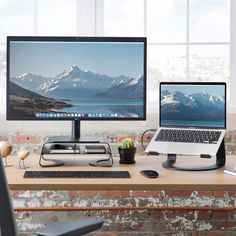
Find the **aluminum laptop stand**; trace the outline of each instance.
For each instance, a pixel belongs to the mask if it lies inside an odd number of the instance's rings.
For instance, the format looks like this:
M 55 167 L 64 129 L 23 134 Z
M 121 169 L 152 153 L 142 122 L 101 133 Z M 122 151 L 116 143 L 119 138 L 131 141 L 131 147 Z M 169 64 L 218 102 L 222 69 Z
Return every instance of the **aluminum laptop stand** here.
M 170 169 L 178 170 L 183 171 L 205 171 L 212 170 L 220 168 L 224 166 L 226 161 L 225 148 L 225 144 L 224 139 L 223 139 L 219 148 L 216 154 L 216 163 L 212 165 L 207 166 L 191 167 L 180 167 L 175 165 L 177 157 L 177 155 L 175 154 L 167 154 L 167 161 L 163 162 L 162 166 L 165 168 Z M 211 158 L 211 156 L 209 155 L 200 155 L 200 158 Z

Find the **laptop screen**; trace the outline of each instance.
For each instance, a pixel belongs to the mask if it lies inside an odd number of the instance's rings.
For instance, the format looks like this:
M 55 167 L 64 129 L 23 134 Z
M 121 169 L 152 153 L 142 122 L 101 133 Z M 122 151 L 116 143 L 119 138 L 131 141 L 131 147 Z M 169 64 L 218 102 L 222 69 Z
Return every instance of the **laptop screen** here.
M 226 83 L 170 83 L 166 82 L 160 84 L 160 126 L 163 127 L 171 126 L 172 127 L 188 127 L 211 128 L 226 128 Z

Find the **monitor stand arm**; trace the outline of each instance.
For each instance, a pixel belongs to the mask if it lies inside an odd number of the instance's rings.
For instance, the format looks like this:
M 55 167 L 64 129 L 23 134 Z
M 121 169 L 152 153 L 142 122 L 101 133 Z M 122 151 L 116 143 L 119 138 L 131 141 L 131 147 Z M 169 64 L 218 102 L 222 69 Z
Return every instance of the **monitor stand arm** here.
M 72 123 L 72 131 L 71 136 L 72 140 L 79 140 L 81 135 L 80 129 L 81 131 L 80 124 L 80 120 L 73 120 Z
M 99 136 L 81 136 L 81 121 L 79 120 L 73 120 L 72 123 L 71 135 L 66 135 L 60 136 L 62 135 L 56 136 L 50 136 L 47 141 L 49 142 L 60 143 L 67 143 L 80 142 L 84 142 L 84 143 L 88 142 L 97 143 L 104 142 L 105 140 L 103 137 Z
M 225 144 L 224 139 L 223 139 L 219 148 L 216 154 L 216 163 L 212 165 L 208 166 L 190 167 L 183 167 L 175 166 L 174 164 L 176 163 L 177 155 L 175 154 L 168 154 L 167 157 L 167 161 L 163 162 L 162 166 L 168 169 L 171 169 L 185 171 L 203 171 L 212 170 L 220 168 L 224 166 L 226 161 L 225 148 Z M 208 158 L 212 157 L 210 156 L 201 155 L 202 158 L 206 157 Z

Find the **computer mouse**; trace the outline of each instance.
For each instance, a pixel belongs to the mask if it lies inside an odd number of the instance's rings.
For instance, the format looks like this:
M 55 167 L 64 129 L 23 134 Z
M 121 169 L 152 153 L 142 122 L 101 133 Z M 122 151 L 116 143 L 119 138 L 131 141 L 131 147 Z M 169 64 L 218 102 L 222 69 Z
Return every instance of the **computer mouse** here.
M 157 171 L 153 170 L 143 170 L 139 172 L 146 177 L 151 178 L 156 178 L 160 175 L 159 174 Z

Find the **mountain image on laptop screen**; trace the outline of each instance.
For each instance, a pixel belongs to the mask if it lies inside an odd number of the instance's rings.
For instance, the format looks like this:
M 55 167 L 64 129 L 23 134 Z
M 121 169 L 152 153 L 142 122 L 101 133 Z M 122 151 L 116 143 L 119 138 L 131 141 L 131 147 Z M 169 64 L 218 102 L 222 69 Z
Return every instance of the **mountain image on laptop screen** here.
M 205 127 L 214 127 L 225 128 L 225 90 L 224 85 L 162 85 L 161 90 L 161 118 L 160 116 L 162 126 L 180 126 Z
M 63 115 L 64 117 L 68 114 L 76 114 L 94 117 L 104 117 L 108 114 L 112 114 L 116 117 L 143 117 L 144 95 L 143 44 L 137 44 L 125 43 L 121 44 L 115 43 L 67 43 L 42 43 L 38 42 L 32 43 L 22 42 L 11 45 L 11 62 L 9 88 L 10 96 L 10 114 L 16 117 L 33 117 L 37 114 L 41 114 L 52 117 Z

